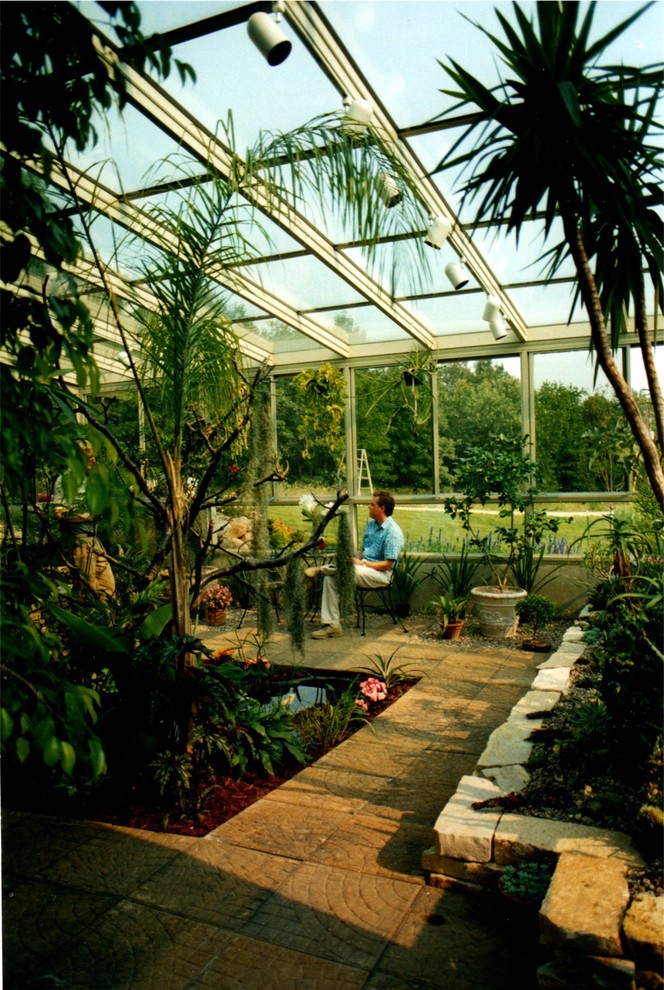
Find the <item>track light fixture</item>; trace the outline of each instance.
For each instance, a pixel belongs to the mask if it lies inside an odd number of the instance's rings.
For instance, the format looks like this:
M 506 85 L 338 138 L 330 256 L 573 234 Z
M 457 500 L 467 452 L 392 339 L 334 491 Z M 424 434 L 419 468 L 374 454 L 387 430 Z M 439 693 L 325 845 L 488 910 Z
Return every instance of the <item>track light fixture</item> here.
M 508 330 L 500 310 L 501 306 L 500 301 L 495 295 L 488 295 L 486 301 L 482 319 L 486 322 L 488 322 L 493 335 L 496 340 L 500 340 L 507 335 Z
M 508 330 L 501 315 L 498 315 L 488 323 L 495 339 L 499 340 L 507 335 Z
M 469 281 L 469 277 L 462 263 L 460 262 L 451 262 L 445 266 L 445 274 L 455 290 L 459 290 L 467 285 Z
M 276 16 L 275 21 L 267 12 L 258 12 L 251 15 L 247 21 L 247 25 L 249 37 L 266 59 L 269 65 L 274 66 L 281 64 L 288 56 L 292 49 L 292 44 L 278 26 L 284 8 L 283 3 L 278 2 L 273 5 L 273 12 Z
M 342 132 L 350 136 L 361 135 L 366 131 L 372 120 L 374 111 L 373 106 L 370 101 L 363 99 L 356 99 L 352 100 L 347 96 L 343 101 L 345 109 L 345 116 L 341 125 Z
M 401 200 L 401 194 L 396 179 L 390 173 L 384 172 L 380 172 L 376 177 L 376 188 L 379 195 L 385 205 L 389 208 L 396 206 Z
M 482 319 L 486 322 L 490 322 L 500 316 L 500 301 L 495 295 L 488 295 L 486 301 Z
M 452 228 L 452 221 L 442 215 L 431 218 L 430 225 L 424 243 L 436 249 L 440 249 L 441 245 L 447 238 Z

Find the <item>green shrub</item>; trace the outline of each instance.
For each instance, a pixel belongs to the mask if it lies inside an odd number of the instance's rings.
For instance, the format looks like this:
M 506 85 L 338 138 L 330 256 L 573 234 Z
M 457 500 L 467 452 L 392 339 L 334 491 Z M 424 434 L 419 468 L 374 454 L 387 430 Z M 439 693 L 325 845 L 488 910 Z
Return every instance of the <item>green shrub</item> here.
M 357 686 L 351 686 L 335 699 L 328 687 L 328 700 L 321 704 L 313 705 L 294 714 L 293 719 L 306 753 L 312 755 L 333 747 L 345 738 L 354 722 L 364 721 L 365 714 L 362 708 L 357 705 Z
M 509 896 L 524 900 L 541 901 L 546 894 L 555 868 L 555 863 L 548 861 L 529 861 L 516 865 L 510 865 L 505 868 L 500 882 L 503 892 Z

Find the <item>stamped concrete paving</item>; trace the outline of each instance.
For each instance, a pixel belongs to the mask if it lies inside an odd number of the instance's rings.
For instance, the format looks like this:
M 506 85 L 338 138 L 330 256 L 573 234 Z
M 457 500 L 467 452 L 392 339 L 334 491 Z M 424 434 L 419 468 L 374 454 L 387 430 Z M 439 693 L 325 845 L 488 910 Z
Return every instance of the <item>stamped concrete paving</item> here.
M 420 865 L 423 850 L 431 844 L 433 824 L 463 775 L 471 774 L 489 736 L 529 687 L 541 658 L 515 649 L 468 648 L 461 643 L 425 642 L 416 635 L 427 623 L 411 622 L 409 635 L 387 621 L 360 638 L 353 630 L 340 639 L 307 642 L 306 665 L 329 669 L 356 669 L 379 652 L 385 658 L 398 646 L 398 661 L 418 668 L 423 678 L 377 720 L 281 787 L 204 838 L 183 837 L 6 811 L 3 815 L 3 926 L 5 990 L 383 990 L 527 990 L 534 986 L 532 968 L 519 933 L 510 930 L 491 896 L 427 887 Z M 268 653 L 274 662 L 292 662 L 286 634 L 278 631 Z M 235 641 L 236 635 L 222 629 L 204 637 L 213 646 Z

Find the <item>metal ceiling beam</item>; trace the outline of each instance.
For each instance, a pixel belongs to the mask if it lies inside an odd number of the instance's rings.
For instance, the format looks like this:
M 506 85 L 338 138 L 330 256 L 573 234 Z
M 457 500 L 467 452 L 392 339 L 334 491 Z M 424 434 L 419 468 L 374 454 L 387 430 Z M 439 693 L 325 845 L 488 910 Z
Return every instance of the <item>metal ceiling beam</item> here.
M 268 292 L 236 269 L 230 270 L 219 268 L 207 271 L 210 278 L 317 342 L 331 349 L 340 357 L 347 358 L 350 352 L 348 343 L 308 316 L 299 312 L 273 293 Z M 175 248 L 164 229 L 156 225 L 145 212 L 131 202 L 123 202 L 120 195 L 71 165 L 66 165 L 77 195 L 85 205 L 99 211 L 114 222 L 161 249 Z M 51 174 L 51 181 L 69 192 L 69 182 L 58 164 L 54 163 Z M 115 292 L 129 297 L 128 284 L 116 274 Z M 85 278 L 90 281 L 93 265 Z M 146 296 L 145 305 L 150 304 Z
M 502 312 L 519 338 L 523 340 L 527 339 L 527 327 L 523 317 L 504 290 L 489 265 L 458 222 L 456 215 L 410 146 L 400 137 L 399 129 L 324 15 L 316 0 L 288 0 L 285 5 L 285 16 L 313 57 L 338 91 L 342 97 L 363 98 L 372 104 L 376 123 L 385 139 L 391 142 L 393 149 L 401 158 L 418 190 L 422 202 L 433 216 L 443 215 L 455 224 L 447 240 L 486 292 L 497 296 L 501 303 Z
M 252 201 L 313 255 L 398 325 L 409 335 L 427 348 L 434 347 L 434 337 L 431 327 L 400 304 L 370 275 L 345 255 L 308 219 L 286 205 L 276 206 L 257 182 L 252 193 Z M 227 175 L 231 166 L 231 152 L 218 138 L 191 115 L 160 86 L 119 60 L 119 50 L 103 37 L 103 56 L 115 71 L 121 71 L 126 79 L 128 101 L 185 149 L 223 175 Z

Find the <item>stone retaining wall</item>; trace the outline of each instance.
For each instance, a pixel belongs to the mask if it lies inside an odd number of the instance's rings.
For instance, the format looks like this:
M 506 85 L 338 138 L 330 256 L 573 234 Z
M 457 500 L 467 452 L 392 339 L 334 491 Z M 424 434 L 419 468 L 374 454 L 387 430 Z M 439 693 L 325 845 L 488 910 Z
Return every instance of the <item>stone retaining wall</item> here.
M 664 950 L 664 897 L 644 894 L 631 901 L 626 876 L 628 869 L 644 865 L 630 838 L 619 832 L 514 814 L 499 808 L 473 808 L 475 803 L 522 790 L 529 777 L 525 765 L 534 744 L 527 737 L 545 721 L 526 717 L 531 713 L 550 710 L 568 689 L 572 667 L 584 653 L 583 629 L 577 625 L 567 630 L 560 648 L 540 665 L 530 690 L 513 708 L 506 722 L 492 733 L 473 775 L 462 777 L 456 792 L 439 815 L 434 827 L 434 845 L 423 854 L 422 864 L 432 886 L 472 885 L 475 889 L 494 888 L 506 865 L 557 855 L 557 866 L 539 913 L 540 942 L 547 947 L 550 960 L 538 970 L 538 986 L 544 990 L 595 990 L 600 987 L 633 990 L 664 988 L 662 969 Z

